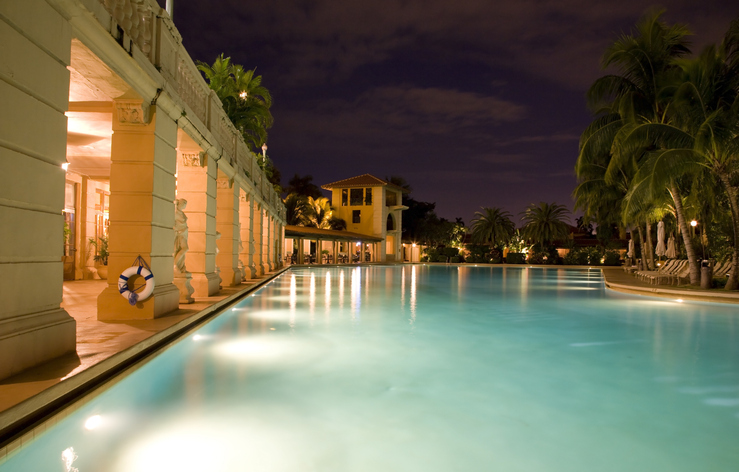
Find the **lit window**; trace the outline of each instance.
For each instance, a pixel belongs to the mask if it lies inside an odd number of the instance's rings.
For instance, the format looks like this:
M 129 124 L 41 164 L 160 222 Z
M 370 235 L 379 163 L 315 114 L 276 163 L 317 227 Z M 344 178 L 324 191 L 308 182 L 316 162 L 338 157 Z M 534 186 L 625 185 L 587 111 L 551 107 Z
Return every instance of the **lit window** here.
M 360 188 L 356 189 L 357 188 L 353 189 L 350 189 L 350 206 L 361 206 L 363 203 L 363 197 L 364 189 Z
M 347 206 L 348 202 L 348 189 L 342 189 L 342 206 Z
M 354 210 L 352 213 L 352 223 L 355 224 L 359 224 L 360 222 L 361 214 L 361 210 Z
M 370 206 L 372 205 L 372 188 L 366 188 L 365 191 L 365 205 Z

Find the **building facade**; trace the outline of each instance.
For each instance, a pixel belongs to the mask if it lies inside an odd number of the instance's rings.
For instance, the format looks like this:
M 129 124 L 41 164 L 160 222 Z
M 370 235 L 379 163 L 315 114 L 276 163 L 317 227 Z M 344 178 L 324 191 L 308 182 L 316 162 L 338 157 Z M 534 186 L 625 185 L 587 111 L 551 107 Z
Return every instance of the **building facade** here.
M 219 101 L 198 72 L 168 14 L 153 0 L 27 0 L 0 2 L 0 36 L 4 51 L 0 57 L 0 212 L 3 222 L 0 229 L 0 379 L 75 349 L 75 322 L 61 306 L 63 280 L 103 278 L 108 283 L 97 299 L 98 320 L 152 319 L 172 312 L 195 297 L 213 295 L 223 286 L 232 286 L 281 266 L 285 208 L 255 158 L 226 116 Z M 154 275 L 155 289 L 150 297 L 133 305 L 118 292 L 119 275 L 140 256 Z
M 402 203 L 402 196 L 407 190 L 369 174 L 366 174 L 324 185 L 321 187 L 332 192 L 331 202 L 337 216 L 347 222 L 347 231 L 374 236 L 382 239 L 381 248 L 377 258 L 380 261 L 401 261 L 402 210 L 408 209 Z

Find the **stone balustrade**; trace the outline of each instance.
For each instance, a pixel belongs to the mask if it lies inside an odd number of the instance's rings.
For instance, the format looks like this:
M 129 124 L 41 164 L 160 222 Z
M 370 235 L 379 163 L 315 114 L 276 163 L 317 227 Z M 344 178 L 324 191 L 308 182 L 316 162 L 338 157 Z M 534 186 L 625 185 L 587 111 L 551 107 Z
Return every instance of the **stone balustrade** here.
M 278 196 L 256 161 L 256 156 L 247 147 L 240 135 L 227 116 L 214 92 L 210 89 L 182 44 L 182 38 L 166 11 L 160 7 L 155 0 L 89 0 L 99 2 L 108 14 L 108 18 L 98 9 L 91 8 L 100 22 L 124 48 L 130 48 L 129 52 L 135 57 L 133 47 L 155 67 L 169 86 L 166 90 L 174 92 L 182 103 L 213 137 L 221 151 L 221 156 L 235 170 L 242 169 L 244 181 L 253 183 L 262 199 L 275 209 L 281 215 L 285 213 Z

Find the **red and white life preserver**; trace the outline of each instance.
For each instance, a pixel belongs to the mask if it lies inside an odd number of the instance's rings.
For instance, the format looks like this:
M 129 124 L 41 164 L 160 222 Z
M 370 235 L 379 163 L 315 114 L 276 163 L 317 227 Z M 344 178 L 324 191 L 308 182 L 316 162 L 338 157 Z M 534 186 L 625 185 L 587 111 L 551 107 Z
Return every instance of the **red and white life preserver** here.
M 122 296 L 128 300 L 133 305 L 148 298 L 153 292 L 155 285 L 154 276 L 146 267 L 140 266 L 132 266 L 122 272 L 118 281 L 118 289 Z M 128 283 L 129 278 L 136 274 L 140 275 L 144 278 L 146 285 L 140 293 L 130 290 Z

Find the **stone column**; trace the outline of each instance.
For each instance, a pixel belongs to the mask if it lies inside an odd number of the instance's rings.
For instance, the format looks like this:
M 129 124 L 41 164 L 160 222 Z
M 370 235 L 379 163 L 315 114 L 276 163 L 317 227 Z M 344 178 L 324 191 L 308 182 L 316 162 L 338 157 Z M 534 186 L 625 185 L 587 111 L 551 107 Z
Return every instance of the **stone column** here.
M 270 266 L 271 270 L 276 270 L 278 266 L 277 263 L 277 255 L 279 251 L 278 248 L 276 236 L 277 227 L 276 225 L 276 221 L 273 216 L 270 215 L 269 219 L 270 223 L 270 249 L 269 256 Z
M 262 261 L 263 273 L 268 273 L 271 269 L 269 259 L 270 233 L 270 224 L 268 212 L 266 207 L 263 207 L 262 216 L 262 252 L 261 250 L 262 257 Z
M 12 2 L 0 2 L 0 23 L 4 47 L 0 85 L 0 180 L 0 300 L 0 380 L 28 368 L 75 350 L 76 323 L 61 306 L 63 290 L 63 245 L 65 173 L 61 166 L 66 160 L 66 136 L 67 124 L 65 115 L 68 105 L 71 28 L 64 18 L 45 2 L 34 2 L 33 6 Z
M 240 206 L 239 215 L 240 221 L 241 249 L 239 256 L 244 271 L 243 278 L 246 280 L 256 277 L 256 272 L 252 256 L 253 245 L 252 236 L 252 214 L 253 210 L 250 196 L 246 190 L 241 189 L 240 194 Z
M 239 187 L 219 169 L 217 181 L 217 195 L 216 230 L 222 234 L 217 244 L 219 250 L 215 260 L 220 269 L 222 282 L 226 286 L 235 286 L 241 283 L 242 277 L 238 267 L 239 243 L 240 236 L 238 227 L 239 219 Z
M 297 241 L 298 247 L 296 264 L 303 264 L 304 256 L 304 242 L 302 238 L 298 238 Z
M 216 220 L 217 164 L 203 152 L 178 152 L 177 193 L 178 197 L 188 201 L 185 213 L 188 218 L 188 224 L 189 236 L 188 240 L 189 250 L 186 255 L 186 265 L 188 270 L 192 275 L 191 283 L 194 290 L 194 297 L 208 297 L 219 292 L 220 279 L 216 272 Z
M 173 258 L 175 181 L 177 125 L 165 112 L 157 112 L 156 106 L 151 107 L 140 99 L 117 99 L 115 103 L 112 122 L 113 132 L 111 144 L 110 217 L 109 235 L 108 286 L 98 297 L 98 320 L 152 319 L 178 309 L 180 292 L 173 282 L 174 262 Z M 118 276 L 133 263 L 139 255 L 151 266 L 156 288 L 150 297 L 131 306 L 118 290 Z
M 252 225 L 252 239 L 254 243 L 252 252 L 253 256 L 253 261 L 256 272 L 256 275 L 264 275 L 264 269 L 262 263 L 262 225 L 263 221 L 262 212 L 262 205 L 254 200 L 252 203 L 253 210 Z

